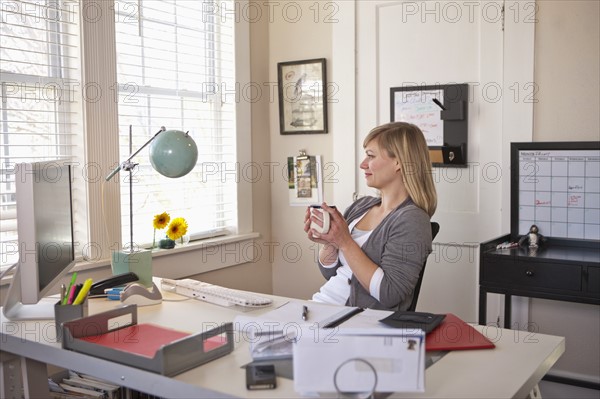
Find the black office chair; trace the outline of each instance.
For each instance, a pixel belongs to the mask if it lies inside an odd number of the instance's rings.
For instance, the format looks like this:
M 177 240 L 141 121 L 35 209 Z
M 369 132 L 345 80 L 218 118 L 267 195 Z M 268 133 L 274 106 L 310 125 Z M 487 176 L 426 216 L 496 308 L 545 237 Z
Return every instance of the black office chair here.
M 407 310 L 408 311 L 415 311 L 422 282 L 424 276 L 425 268 L 428 259 L 426 259 L 420 272 L 418 280 L 414 290 L 413 298 L 411 303 Z M 439 231 L 440 227 L 437 222 L 431 222 L 432 236 L 432 240 L 435 238 Z

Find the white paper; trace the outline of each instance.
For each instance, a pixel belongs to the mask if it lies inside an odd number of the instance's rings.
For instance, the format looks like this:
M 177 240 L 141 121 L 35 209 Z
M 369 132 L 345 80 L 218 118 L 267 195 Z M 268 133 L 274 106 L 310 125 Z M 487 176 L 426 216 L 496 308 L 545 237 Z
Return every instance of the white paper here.
M 296 338 L 302 334 L 302 329 L 317 330 L 321 329 L 331 321 L 337 320 L 350 312 L 355 311 L 356 308 L 344 306 L 323 304 L 303 301 L 291 301 L 278 308 L 258 316 L 251 316 L 241 315 L 236 317 L 234 321 L 234 327 L 250 345 L 250 352 L 253 359 L 283 358 L 292 356 L 292 345 Z M 304 305 L 308 309 L 306 321 L 302 319 Z
M 340 392 L 371 392 L 374 388 L 376 392 L 424 392 L 425 356 L 424 333 L 399 329 L 370 328 L 366 329 L 354 329 L 340 328 L 332 330 L 304 330 L 293 346 L 294 384 L 296 392 L 303 394 L 319 392 L 335 392 L 334 375 Z M 374 370 L 375 369 L 377 382 L 375 387 Z

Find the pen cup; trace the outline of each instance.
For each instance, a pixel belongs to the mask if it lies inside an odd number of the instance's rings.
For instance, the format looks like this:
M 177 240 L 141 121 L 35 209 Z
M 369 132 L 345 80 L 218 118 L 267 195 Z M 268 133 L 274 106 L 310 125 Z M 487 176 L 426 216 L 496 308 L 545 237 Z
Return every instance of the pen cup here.
M 56 338 L 57 342 L 62 342 L 63 331 L 62 330 L 62 324 L 69 321 L 88 316 L 88 302 L 86 299 L 82 304 L 76 305 L 62 305 L 60 301 L 55 304 L 54 308 L 55 316 Z

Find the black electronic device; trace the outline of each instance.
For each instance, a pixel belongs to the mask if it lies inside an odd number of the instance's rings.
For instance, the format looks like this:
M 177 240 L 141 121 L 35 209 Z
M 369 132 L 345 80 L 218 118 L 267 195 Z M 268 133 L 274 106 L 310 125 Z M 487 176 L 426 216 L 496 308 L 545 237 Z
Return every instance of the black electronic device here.
M 92 296 L 105 296 L 105 289 L 109 289 L 114 287 L 118 287 L 129 283 L 134 282 L 139 280 L 138 276 L 133 272 L 125 273 L 110 277 L 92 284 L 89 295 Z
M 421 329 L 426 333 L 433 331 L 445 318 L 445 314 L 434 314 L 425 312 L 403 311 L 397 311 L 383 319 L 379 320 L 381 322 L 392 327 L 407 329 Z
M 271 364 L 252 364 L 247 366 L 246 367 L 246 381 L 247 389 L 251 390 L 266 389 L 276 389 L 276 379 L 275 366 Z

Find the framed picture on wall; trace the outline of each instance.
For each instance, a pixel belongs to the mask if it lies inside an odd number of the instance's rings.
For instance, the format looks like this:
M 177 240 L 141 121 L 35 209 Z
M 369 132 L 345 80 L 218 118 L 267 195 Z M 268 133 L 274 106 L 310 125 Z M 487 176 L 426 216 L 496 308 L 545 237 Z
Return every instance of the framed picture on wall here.
M 280 134 L 327 133 L 326 69 L 326 60 L 322 58 L 307 60 L 278 63 L 278 82 L 279 104 Z

